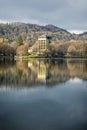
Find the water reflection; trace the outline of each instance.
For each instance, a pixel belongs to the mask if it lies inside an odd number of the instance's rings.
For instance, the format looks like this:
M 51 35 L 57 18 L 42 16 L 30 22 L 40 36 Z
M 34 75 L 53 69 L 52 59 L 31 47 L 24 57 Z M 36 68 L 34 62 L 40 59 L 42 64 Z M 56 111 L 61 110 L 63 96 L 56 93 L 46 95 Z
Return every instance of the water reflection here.
M 9 62 L 7 61 L 0 63 L 0 87 L 3 87 L 3 85 L 7 87 L 9 86 L 12 87 L 33 87 L 38 85 L 45 84 L 47 86 L 53 86 L 55 84 L 63 83 L 71 79 L 75 79 L 76 78 L 79 80 L 87 80 L 87 60 L 73 60 L 67 59 L 69 60 L 64 59 L 60 60 L 40 59 L 31 59 L 28 61 L 23 61 Z M 73 80 L 71 81 L 75 82 Z
M 28 61 L 18 61 L 12 62 L 8 61 L 4 61 L 0 63 L 0 130 L 87 130 L 87 61 L 85 60 L 72 60 L 68 59 L 68 60 L 64 59 L 60 60 L 38 59 L 32 59 Z

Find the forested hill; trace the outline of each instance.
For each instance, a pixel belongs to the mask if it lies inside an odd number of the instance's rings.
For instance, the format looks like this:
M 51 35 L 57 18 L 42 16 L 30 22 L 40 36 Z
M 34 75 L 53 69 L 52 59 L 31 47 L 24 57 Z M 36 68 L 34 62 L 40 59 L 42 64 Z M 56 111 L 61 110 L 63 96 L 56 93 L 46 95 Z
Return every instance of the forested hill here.
M 44 34 L 48 34 L 48 35 L 52 36 L 52 40 L 54 41 L 63 40 L 69 40 L 73 39 L 76 40 L 83 39 L 81 40 L 86 39 L 87 39 L 87 33 L 85 33 L 81 35 L 72 34 L 67 31 L 67 30 L 57 27 L 53 25 L 49 25 L 51 24 L 44 26 L 42 26 L 34 24 L 29 24 L 17 22 L 9 24 L 0 24 L 0 37 L 4 37 L 8 39 L 9 42 L 14 41 L 18 38 L 17 37 L 21 35 L 24 41 L 32 42 L 34 43 L 40 35 Z

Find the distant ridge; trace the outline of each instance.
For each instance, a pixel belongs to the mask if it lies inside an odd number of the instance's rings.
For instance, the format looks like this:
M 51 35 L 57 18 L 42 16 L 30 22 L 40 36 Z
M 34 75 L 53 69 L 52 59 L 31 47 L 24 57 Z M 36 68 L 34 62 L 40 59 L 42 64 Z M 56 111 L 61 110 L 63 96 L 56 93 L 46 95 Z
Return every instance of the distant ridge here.
M 78 34 L 81 36 L 87 35 L 87 32 L 83 32 L 85 33 Z
M 87 39 L 87 32 L 84 33 L 79 35 L 73 34 L 72 34 L 66 30 L 53 25 L 49 24 L 45 26 L 34 24 L 26 23 L 18 22 L 14 22 L 12 23 L 1 23 L 0 26 L 0 37 L 8 37 L 9 41 L 11 41 L 11 42 L 15 40 L 16 38 L 17 40 L 17 37 L 21 35 L 24 41 L 32 42 L 33 43 L 37 40 L 40 35 L 47 34 L 52 36 L 52 40 L 54 41 L 63 40 L 69 40 L 73 39 L 76 40 Z
M 53 25 L 49 24 L 45 26 L 46 28 L 47 30 L 48 28 L 48 31 L 56 32 L 60 31 L 69 32 L 67 31 L 66 30 Z

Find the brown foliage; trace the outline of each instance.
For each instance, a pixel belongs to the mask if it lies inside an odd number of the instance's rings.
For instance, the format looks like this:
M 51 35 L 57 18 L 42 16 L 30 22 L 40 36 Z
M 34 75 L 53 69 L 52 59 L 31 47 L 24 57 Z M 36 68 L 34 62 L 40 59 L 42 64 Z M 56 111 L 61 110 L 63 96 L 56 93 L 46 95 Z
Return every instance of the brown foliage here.
M 16 51 L 16 55 L 27 55 L 28 53 L 28 48 L 24 45 L 20 45 L 22 46 L 18 46 Z

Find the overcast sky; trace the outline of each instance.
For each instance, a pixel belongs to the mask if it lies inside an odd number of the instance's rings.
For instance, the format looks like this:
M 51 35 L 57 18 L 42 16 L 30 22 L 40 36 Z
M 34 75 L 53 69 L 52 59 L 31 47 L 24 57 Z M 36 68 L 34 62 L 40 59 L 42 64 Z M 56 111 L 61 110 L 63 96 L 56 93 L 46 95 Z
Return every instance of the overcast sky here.
M 59 27 L 63 28 L 72 32 L 74 31 L 75 32 L 87 31 L 87 0 L 0 0 L 0 21 L 6 22 L 15 22 L 13 21 L 20 22 L 26 22 L 31 23 L 44 25 L 49 24 L 53 24 L 58 26 Z

